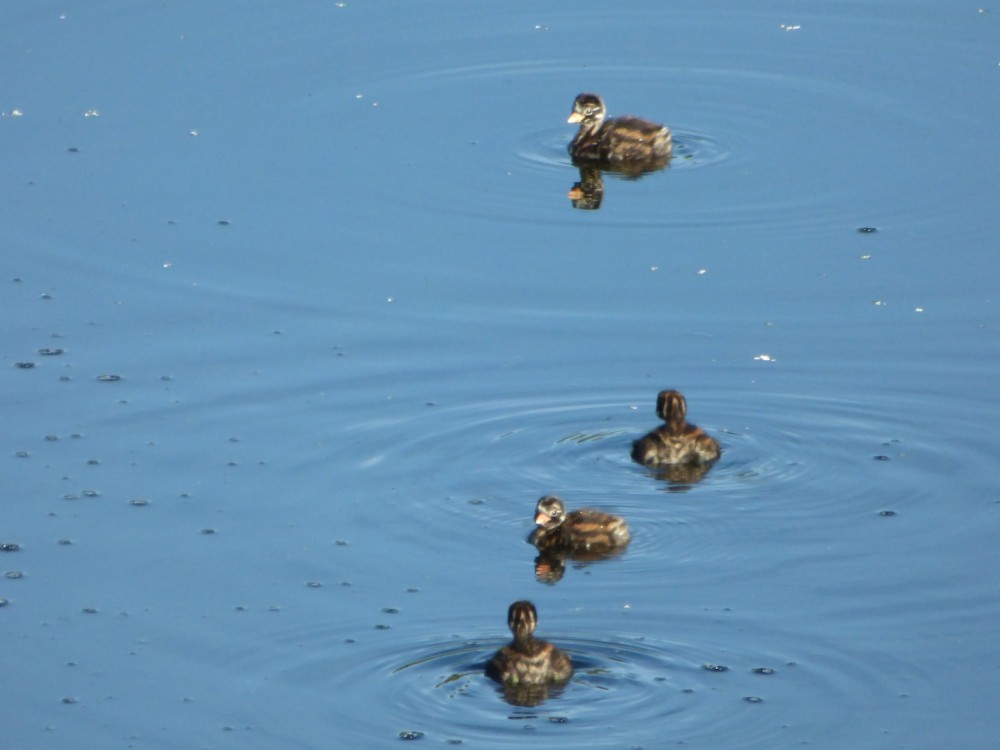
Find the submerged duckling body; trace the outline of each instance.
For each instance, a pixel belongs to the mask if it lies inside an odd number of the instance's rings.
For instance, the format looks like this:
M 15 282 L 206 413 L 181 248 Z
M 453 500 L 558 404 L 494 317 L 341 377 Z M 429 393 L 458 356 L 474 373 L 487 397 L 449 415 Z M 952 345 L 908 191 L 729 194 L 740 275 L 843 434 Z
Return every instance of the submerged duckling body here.
M 719 443 L 700 428 L 686 421 L 686 399 L 676 390 L 664 390 L 657 395 L 657 414 L 665 423 L 633 443 L 632 459 L 637 463 L 649 466 L 690 465 L 707 465 L 717 460 L 721 453 Z
M 566 682 L 573 674 L 572 662 L 568 656 L 550 643 L 534 637 L 534 631 L 537 624 L 537 610 L 530 601 L 521 600 L 511 604 L 508 610 L 508 625 L 513 635 L 513 640 L 496 652 L 486 667 L 487 675 L 506 686 L 537 686 Z
M 585 553 L 589 552 L 600 553 L 619 549 L 627 545 L 631 539 L 627 522 L 621 517 L 590 509 L 580 509 L 567 513 L 563 500 L 554 496 L 544 496 L 537 502 L 535 516 L 536 528 L 531 537 L 532 542 L 540 552 Z
M 568 119 L 568 123 L 580 123 L 580 128 L 569 147 L 569 153 L 576 162 L 592 162 L 623 171 L 641 173 L 666 166 L 672 153 L 672 138 L 670 129 L 666 126 L 633 116 L 606 119 L 606 108 L 601 96 L 591 93 L 580 93 L 574 102 L 573 110 Z

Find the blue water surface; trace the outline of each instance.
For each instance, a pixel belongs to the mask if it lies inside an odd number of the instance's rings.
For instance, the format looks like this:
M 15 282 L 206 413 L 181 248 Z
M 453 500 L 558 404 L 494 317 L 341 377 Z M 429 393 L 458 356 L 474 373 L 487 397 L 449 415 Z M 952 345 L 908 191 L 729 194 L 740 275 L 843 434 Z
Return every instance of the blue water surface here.
M 41 748 L 392 748 L 411 737 L 428 746 L 658 748 L 995 748 L 1000 667 L 1000 551 L 997 263 L 1000 87 L 1000 8 L 925 0 L 784 2 L 471 3 L 454 0 L 275 3 L 21 0 L 0 7 L 3 341 L 0 352 L 5 490 L 0 516 L 0 630 L 4 643 L 3 746 Z M 575 210 L 566 193 L 581 177 L 566 153 L 572 98 L 583 90 L 602 93 L 612 114 L 638 113 L 671 126 L 677 150 L 669 169 L 632 180 L 607 174 L 599 210 Z M 617 559 L 569 563 L 557 584 L 538 583 L 528 537 L 535 500 L 546 493 L 627 516 L 634 541 Z M 509 705 L 481 667 L 506 638 L 506 606 L 520 597 L 537 603 L 540 635 L 569 651 L 578 669 L 572 682 L 535 708 Z M 720 440 L 724 456 L 700 482 L 671 482 L 629 462 L 630 442 L 656 425 L 655 393 L 671 386 L 687 395 L 690 419 Z

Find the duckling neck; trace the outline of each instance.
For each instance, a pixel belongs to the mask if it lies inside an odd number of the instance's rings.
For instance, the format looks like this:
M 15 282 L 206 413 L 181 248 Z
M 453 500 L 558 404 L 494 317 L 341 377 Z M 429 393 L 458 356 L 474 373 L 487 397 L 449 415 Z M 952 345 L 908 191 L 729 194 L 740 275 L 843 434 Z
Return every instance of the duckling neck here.
M 580 125 L 580 129 L 578 134 L 577 139 L 589 137 L 597 133 L 600 129 L 603 122 L 603 118 L 589 118 L 582 121 Z
M 531 632 L 518 631 L 514 633 L 514 636 L 512 644 L 515 650 L 525 653 L 529 653 L 533 650 L 536 643 L 536 640 Z

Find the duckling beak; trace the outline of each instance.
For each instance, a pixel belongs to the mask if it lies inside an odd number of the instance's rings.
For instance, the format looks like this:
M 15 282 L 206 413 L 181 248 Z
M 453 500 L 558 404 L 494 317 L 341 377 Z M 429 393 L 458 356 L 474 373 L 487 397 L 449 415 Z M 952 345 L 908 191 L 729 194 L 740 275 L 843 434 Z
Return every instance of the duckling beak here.
M 551 517 L 542 512 L 538 512 L 535 518 L 536 525 L 540 526 L 544 526 L 552 520 Z
M 575 111 L 573 111 L 566 122 L 572 124 L 580 122 L 585 118 L 579 113 Z

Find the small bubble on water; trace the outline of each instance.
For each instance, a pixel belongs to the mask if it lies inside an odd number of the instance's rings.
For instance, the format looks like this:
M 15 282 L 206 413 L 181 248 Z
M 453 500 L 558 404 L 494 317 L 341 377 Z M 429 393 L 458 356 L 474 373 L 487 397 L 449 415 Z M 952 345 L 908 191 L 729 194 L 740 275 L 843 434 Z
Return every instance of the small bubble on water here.
M 58 540 L 57 544 L 61 546 L 68 546 L 72 544 L 72 541 L 68 539 L 62 539 Z
M 892 510 L 883 510 L 879 512 L 879 516 L 884 517 L 893 517 L 897 515 L 897 512 Z
M 0 551 L 7 552 L 15 552 L 20 550 L 20 545 L 16 543 L 0 543 Z
M 8 571 L 4 574 L 6 578 L 11 579 L 19 579 L 24 577 L 23 571 L 13 570 L 12 571 Z
M 64 350 L 60 348 L 41 348 L 37 350 L 37 354 L 44 356 L 54 356 L 63 354 Z
M 81 612 L 85 614 L 95 614 L 99 613 L 97 608 L 90 607 L 86 607 L 81 609 Z
M 17 368 L 22 369 L 31 369 L 36 366 L 34 362 L 17 362 L 13 365 Z
M 200 533 L 204 535 L 212 535 L 216 534 L 216 530 L 213 528 L 204 528 L 200 530 Z
M 97 376 L 96 379 L 101 382 L 116 382 L 122 380 L 122 376 L 115 374 L 104 373 Z
M 14 456 L 18 458 L 25 458 L 30 457 L 30 453 L 27 451 L 18 451 L 14 453 Z
M 891 460 L 889 456 L 882 454 L 877 455 L 873 456 L 873 460 L 885 462 L 887 462 Z
M 374 629 L 379 630 L 387 630 L 391 629 L 389 625 L 381 624 L 376 624 L 374 628 Z
M 308 581 L 306 584 L 307 587 L 312 588 L 321 588 L 323 584 L 321 582 L 317 581 Z
M 398 608 L 389 607 L 385 607 L 381 609 L 381 613 L 390 614 L 398 614 L 399 612 Z
M 84 489 L 81 493 L 84 497 L 93 498 L 98 497 L 99 495 L 98 491 L 91 489 Z
M 418 740 L 424 737 L 424 733 L 419 731 L 411 730 L 406 730 L 399 732 L 399 738 L 403 740 Z
M 868 234 L 874 233 L 878 231 L 876 227 L 868 226 L 863 226 L 865 227 L 860 227 L 855 230 L 859 233 Z
M 74 704 L 77 702 L 77 698 L 73 697 L 65 697 L 61 699 L 61 703 L 64 704 Z
M 775 674 L 775 670 L 771 668 L 765 667 L 758 667 L 751 670 L 754 674 L 763 675 L 771 675 Z
M 750 703 L 763 703 L 763 698 L 755 696 L 743 696 L 743 701 Z
M 568 717 L 560 716 L 551 716 L 548 720 L 552 723 L 564 724 L 569 722 Z
M 708 663 L 702 666 L 703 670 L 714 672 L 726 672 L 730 670 L 727 666 Z
M 345 540 L 336 540 L 335 542 L 336 546 L 347 546 L 348 542 Z
M 0 607 L 4 607 L 8 605 L 10 601 L 4 598 L 0 597 Z
M 146 506 L 150 503 L 147 499 L 141 498 L 134 498 L 129 501 L 129 504 L 134 506 L 141 507 Z

